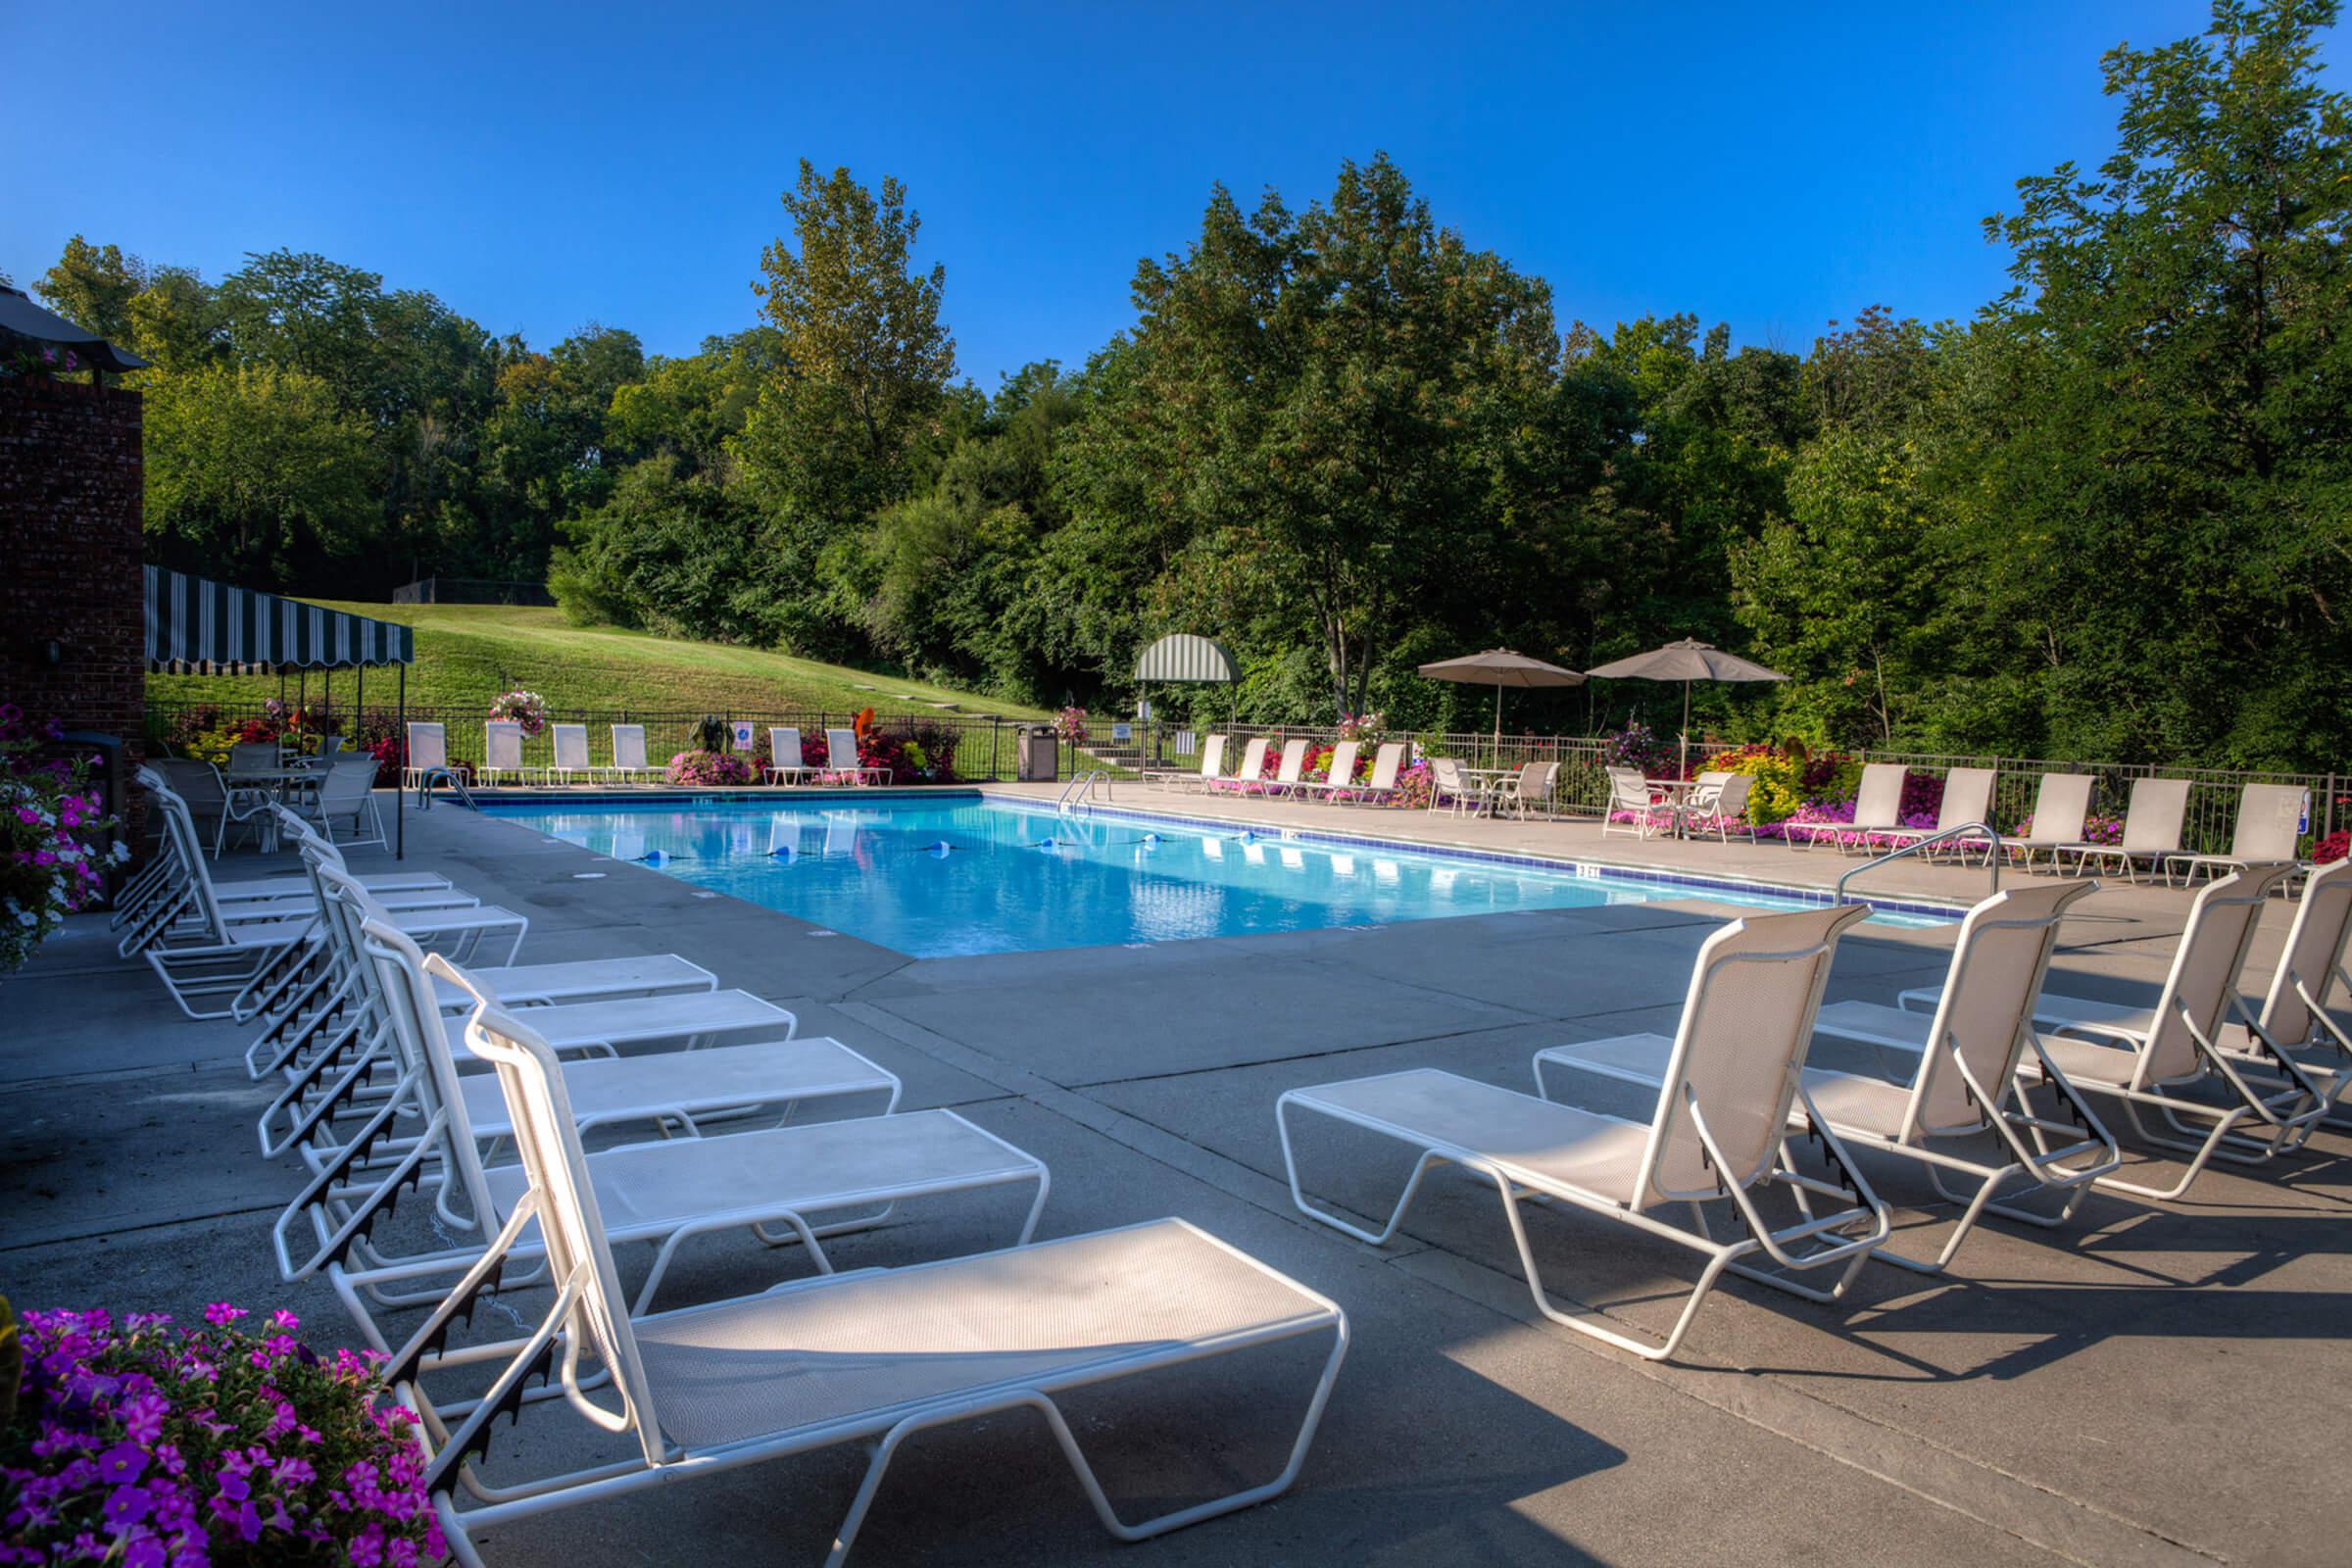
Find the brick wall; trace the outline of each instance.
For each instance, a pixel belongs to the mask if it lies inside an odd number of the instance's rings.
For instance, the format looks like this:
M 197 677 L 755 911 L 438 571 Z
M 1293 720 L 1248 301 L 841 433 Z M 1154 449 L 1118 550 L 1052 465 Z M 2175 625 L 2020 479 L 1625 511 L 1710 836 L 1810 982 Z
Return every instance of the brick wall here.
M 69 728 L 114 734 L 135 748 L 143 729 L 142 409 L 136 392 L 25 377 L 0 378 L 0 701 L 16 702 L 35 721 L 55 716 Z

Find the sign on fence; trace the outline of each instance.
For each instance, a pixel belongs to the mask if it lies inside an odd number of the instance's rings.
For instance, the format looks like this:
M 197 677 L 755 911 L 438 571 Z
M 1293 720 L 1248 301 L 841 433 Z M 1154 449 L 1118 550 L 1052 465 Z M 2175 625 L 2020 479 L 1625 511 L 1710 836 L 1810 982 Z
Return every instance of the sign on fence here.
M 749 720 L 736 720 L 732 722 L 733 740 L 733 749 L 742 752 L 752 752 L 755 748 L 755 723 Z

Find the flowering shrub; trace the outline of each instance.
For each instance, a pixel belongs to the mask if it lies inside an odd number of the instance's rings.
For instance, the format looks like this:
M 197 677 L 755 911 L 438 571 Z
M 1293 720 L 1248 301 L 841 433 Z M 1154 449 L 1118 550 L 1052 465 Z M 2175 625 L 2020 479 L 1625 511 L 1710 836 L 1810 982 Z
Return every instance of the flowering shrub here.
M 1369 711 L 1361 714 L 1342 714 L 1338 726 L 1338 738 L 1342 740 L 1354 740 L 1369 744 L 1380 742 L 1385 733 L 1385 714 L 1379 711 Z
M 1409 808 L 1427 808 L 1431 804 L 1435 789 L 1433 770 L 1426 760 L 1416 760 L 1409 765 L 1400 769 L 1396 777 L 1396 804 Z
M 30 339 L 12 340 L 13 346 L 0 350 L 0 375 L 50 378 L 78 370 L 80 367 L 77 355 L 71 349 L 61 350 L 53 345 L 35 346 Z
M 178 1331 L 165 1315 L 129 1314 L 119 1325 L 106 1311 L 26 1312 L 23 1318 L 24 1380 L 17 1417 L 0 1429 L 0 1563 L 84 1562 L 146 1568 L 214 1563 L 416 1565 L 446 1560 L 446 1544 L 421 1484 L 422 1465 L 405 1409 L 380 1399 L 369 1356 L 340 1350 L 324 1362 L 292 1336 L 299 1323 L 290 1312 L 272 1312 L 257 1332 L 237 1327 L 245 1311 L 220 1302 L 205 1309 L 205 1325 Z
M 1750 822 L 1763 825 L 1790 818 L 1810 801 L 1847 801 L 1850 809 L 1842 820 L 1851 820 L 1850 804 L 1859 787 L 1861 763 L 1837 752 L 1808 755 L 1800 748 L 1782 749 L 1757 743 L 1717 753 L 1699 762 L 1700 770 L 1749 774 L 1752 780 L 1746 816 Z
M 670 784 L 696 786 L 729 786 L 756 784 L 760 776 L 751 759 L 731 752 L 695 750 L 676 753 L 669 760 L 666 777 Z
M 34 760 L 33 754 L 40 742 L 60 739 L 63 727 L 51 720 L 37 739 L 26 729 L 21 708 L 0 704 L 0 974 L 20 968 L 70 914 L 97 903 L 105 895 L 105 866 L 128 859 L 128 846 L 119 841 L 103 854 L 94 842 L 116 825 L 103 811 L 101 796 L 87 788 L 88 762 L 83 759 Z
M 2352 853 L 2352 831 L 2338 830 L 2319 840 L 2314 849 L 2311 858 L 2314 863 L 2323 864 L 2344 859 Z
M 1604 755 L 1608 765 L 1639 768 L 1646 777 L 1670 777 L 1675 775 L 1678 765 L 1676 749 L 1659 741 L 1647 725 L 1636 722 L 1605 738 Z
M 549 710 L 544 698 L 527 690 L 516 689 L 500 695 L 489 705 L 488 715 L 492 721 L 518 723 L 525 737 L 535 738 L 544 731 L 549 721 Z
M 1054 731 L 1062 743 L 1073 746 L 1084 745 L 1088 738 L 1086 722 L 1088 710 L 1080 707 L 1065 707 L 1059 710 L 1054 721 Z

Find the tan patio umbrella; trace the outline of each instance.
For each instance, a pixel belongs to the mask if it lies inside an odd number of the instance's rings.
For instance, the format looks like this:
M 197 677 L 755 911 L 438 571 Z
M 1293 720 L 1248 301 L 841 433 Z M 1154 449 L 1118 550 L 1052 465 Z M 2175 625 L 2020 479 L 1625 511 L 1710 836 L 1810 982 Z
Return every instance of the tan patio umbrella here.
M 1592 677 L 1681 681 L 1685 688 L 1678 767 L 1687 775 L 1690 688 L 1692 681 L 1746 682 L 1781 681 L 1790 677 L 1694 639 L 1688 638 L 1586 671 Z
M 1477 654 L 1419 665 L 1417 672 L 1425 678 L 1468 684 L 1486 684 L 1495 686 L 1495 744 L 1498 752 L 1503 688 L 1525 689 L 1581 685 L 1587 676 L 1508 650 L 1489 650 Z

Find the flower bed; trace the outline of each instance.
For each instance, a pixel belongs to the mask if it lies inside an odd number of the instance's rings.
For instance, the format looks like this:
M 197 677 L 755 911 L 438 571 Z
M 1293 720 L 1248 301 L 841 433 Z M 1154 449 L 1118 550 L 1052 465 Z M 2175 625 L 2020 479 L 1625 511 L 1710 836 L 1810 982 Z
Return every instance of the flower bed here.
M 758 783 L 761 775 L 748 758 L 729 752 L 691 750 L 673 755 L 668 763 L 666 777 L 669 784 L 698 787 L 743 786 Z
M 20 968 L 70 914 L 99 903 L 105 895 L 105 867 L 128 860 L 128 846 L 117 840 L 106 853 L 96 843 L 116 822 L 104 814 L 102 797 L 88 788 L 88 762 L 80 759 L 35 760 L 38 746 L 61 739 L 63 728 L 53 720 L 34 732 L 15 705 L 0 705 L 0 974 Z
M 255 1332 L 238 1326 L 248 1313 L 223 1303 L 206 1308 L 204 1325 L 178 1330 L 165 1315 L 29 1311 L 23 1318 L 23 1384 L 14 1417 L 0 1422 L 0 1562 L 29 1564 L 79 1562 L 150 1568 L 204 1564 L 353 1564 L 363 1568 L 407 1568 L 446 1560 L 446 1544 L 421 1484 L 421 1462 L 405 1410 L 383 1398 L 368 1357 L 341 1349 L 324 1361 L 293 1337 L 299 1323 L 290 1312 L 273 1312 Z

